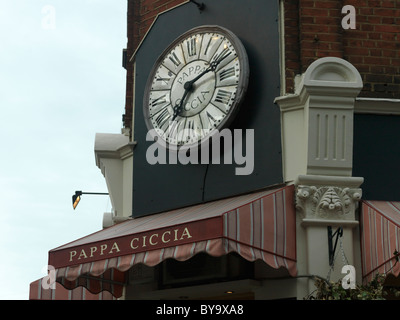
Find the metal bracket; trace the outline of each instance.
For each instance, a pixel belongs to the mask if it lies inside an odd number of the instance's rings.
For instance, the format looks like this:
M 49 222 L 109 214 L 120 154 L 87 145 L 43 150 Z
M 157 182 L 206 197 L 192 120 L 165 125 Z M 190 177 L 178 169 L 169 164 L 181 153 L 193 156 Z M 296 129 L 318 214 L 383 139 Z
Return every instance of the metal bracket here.
M 204 3 L 198 3 L 197 1 L 193 0 L 188 0 L 193 3 L 198 7 L 199 11 L 203 11 L 205 7 Z
M 332 266 L 333 266 L 334 262 L 334 258 L 338 240 L 338 238 L 343 236 L 343 227 L 338 227 L 336 231 L 332 234 L 332 227 L 330 226 L 327 227 L 328 235 L 328 239 L 329 259 L 329 265 Z M 336 235 L 335 243 L 333 247 L 333 239 Z

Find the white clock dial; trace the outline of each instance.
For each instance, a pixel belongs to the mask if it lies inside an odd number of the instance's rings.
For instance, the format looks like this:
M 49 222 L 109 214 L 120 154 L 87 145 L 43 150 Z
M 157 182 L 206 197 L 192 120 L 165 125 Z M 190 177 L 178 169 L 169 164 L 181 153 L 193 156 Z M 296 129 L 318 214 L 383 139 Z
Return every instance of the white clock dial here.
M 178 148 L 184 145 L 192 145 L 203 141 L 215 130 L 220 130 L 228 125 L 229 121 L 233 118 L 242 99 L 248 82 L 248 64 L 246 52 L 239 39 L 232 32 L 217 26 L 203 26 L 188 31 L 173 42 L 164 52 L 156 62 L 147 84 L 144 99 L 144 115 L 148 129 L 155 129 L 159 137 L 170 147 Z

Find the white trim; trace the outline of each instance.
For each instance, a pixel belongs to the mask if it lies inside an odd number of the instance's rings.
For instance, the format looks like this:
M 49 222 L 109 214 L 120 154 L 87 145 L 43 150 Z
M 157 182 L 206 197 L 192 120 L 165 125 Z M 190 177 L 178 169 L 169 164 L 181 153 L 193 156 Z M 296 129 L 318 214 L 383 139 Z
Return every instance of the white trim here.
M 320 226 L 345 227 L 354 228 L 359 226 L 359 221 L 355 220 L 343 220 L 323 219 L 315 219 L 305 218 L 301 220 L 301 225 L 302 227 L 315 226 Z
M 327 186 L 325 185 L 334 186 L 345 186 L 349 188 L 358 188 L 364 181 L 364 177 L 342 177 L 338 176 L 332 177 L 333 176 L 313 175 L 299 175 L 295 181 L 295 185 L 310 185 Z
M 126 219 L 131 215 L 132 205 L 132 197 L 131 193 L 132 187 L 132 170 L 133 152 L 136 142 L 130 142 L 129 137 L 123 134 L 96 133 L 94 150 L 96 163 L 105 178 L 109 195 L 113 209 L 113 213 L 105 213 L 103 217 L 103 227 L 110 226 L 110 223 L 117 223 Z
M 284 2 L 285 1 L 281 0 L 279 1 L 278 24 L 279 35 L 280 55 L 279 53 L 280 59 L 280 83 L 281 87 L 280 92 L 283 96 L 286 92 L 286 68 L 285 51 L 286 53 L 285 46 L 285 33 L 284 26 L 285 26 L 284 22 L 285 16 L 284 6 Z
M 123 134 L 97 133 L 96 132 L 95 139 L 95 145 L 94 147 L 96 164 L 102 171 L 104 175 L 103 169 L 101 163 L 101 159 L 105 158 L 114 159 L 124 159 L 133 155 L 133 148 L 136 142 L 129 142 L 129 137 Z
M 357 97 L 355 103 L 355 108 L 354 112 L 358 114 L 368 114 L 389 115 L 400 115 L 400 99 L 373 98 L 369 98 Z

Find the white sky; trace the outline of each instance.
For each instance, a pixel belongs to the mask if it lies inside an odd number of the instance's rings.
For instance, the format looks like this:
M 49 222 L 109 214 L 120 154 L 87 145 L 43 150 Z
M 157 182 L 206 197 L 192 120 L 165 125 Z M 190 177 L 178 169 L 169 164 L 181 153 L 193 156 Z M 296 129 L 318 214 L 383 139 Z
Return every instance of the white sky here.
M 72 196 L 76 190 L 91 192 L 107 192 L 105 180 L 95 163 L 94 152 L 94 139 L 97 132 L 120 133 L 125 101 L 125 71 L 122 67 L 122 49 L 126 47 L 126 26 L 127 0 L 0 0 L 0 197 L 2 205 L 0 211 L 0 299 L 29 299 L 29 283 L 46 275 L 44 269 L 47 264 L 49 250 L 101 229 L 103 213 L 112 209 L 108 196 L 84 195 L 76 210 L 72 208 Z

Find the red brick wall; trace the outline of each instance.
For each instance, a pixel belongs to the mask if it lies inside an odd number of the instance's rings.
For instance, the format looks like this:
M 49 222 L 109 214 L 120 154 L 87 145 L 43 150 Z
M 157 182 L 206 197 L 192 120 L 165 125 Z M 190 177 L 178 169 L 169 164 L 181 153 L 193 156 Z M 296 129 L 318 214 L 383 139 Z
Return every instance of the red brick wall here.
M 304 72 L 313 61 L 321 57 L 332 56 L 343 58 L 349 61 L 357 68 L 361 75 L 364 83 L 364 87 L 360 95 L 365 97 L 392 98 L 400 99 L 400 0 L 284 0 L 285 27 L 285 38 L 286 93 L 294 93 L 294 77 Z M 127 47 L 128 59 L 135 50 L 158 14 L 186 1 L 184 0 L 128 0 L 128 31 L 128 43 Z M 133 65 L 128 63 L 127 68 L 126 108 L 124 120 L 125 127 L 131 128 L 133 97 Z M 356 10 L 356 29 L 343 30 L 341 23 L 344 16 L 341 12 L 343 5 L 353 5 Z
M 312 62 L 321 57 L 334 56 L 346 59 L 356 67 L 362 76 L 364 87 L 360 95 L 366 97 L 389 98 L 400 98 L 400 1 L 396 0 L 284 0 L 285 12 L 286 82 L 286 91 L 291 94 L 294 89 L 294 76 L 305 71 Z M 356 10 L 356 29 L 343 29 L 341 25 L 342 18 L 346 15 L 341 13 L 343 5 L 352 5 Z
M 353 64 L 359 71 L 363 77 L 364 85 L 362 95 L 369 97 L 392 98 L 400 98 L 400 1 L 396 0 L 357 0 L 355 5 L 357 17 L 357 28 L 354 30 L 347 30 L 344 34 L 344 58 Z

